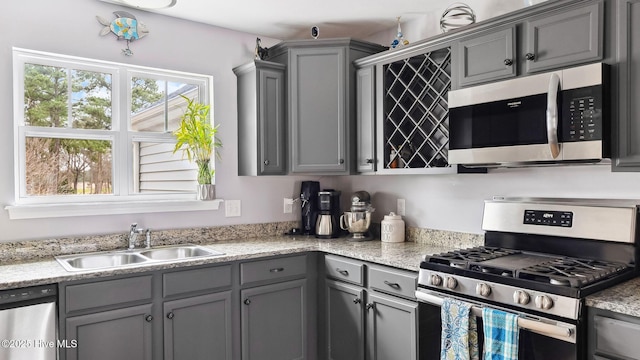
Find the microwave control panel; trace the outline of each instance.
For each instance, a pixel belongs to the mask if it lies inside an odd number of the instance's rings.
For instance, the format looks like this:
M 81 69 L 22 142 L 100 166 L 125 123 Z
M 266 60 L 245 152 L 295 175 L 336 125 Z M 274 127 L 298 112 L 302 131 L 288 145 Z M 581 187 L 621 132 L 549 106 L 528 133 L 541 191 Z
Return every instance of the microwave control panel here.
M 603 139 L 602 85 L 562 91 L 562 102 L 563 106 L 562 115 L 562 138 L 563 142 L 569 142 L 599 140 Z

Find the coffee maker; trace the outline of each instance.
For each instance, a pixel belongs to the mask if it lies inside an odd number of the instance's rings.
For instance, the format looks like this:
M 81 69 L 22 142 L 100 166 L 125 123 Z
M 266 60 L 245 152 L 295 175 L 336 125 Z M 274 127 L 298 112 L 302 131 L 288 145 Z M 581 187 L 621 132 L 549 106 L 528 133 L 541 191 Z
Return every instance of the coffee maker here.
M 341 193 L 332 189 L 326 189 L 318 193 L 318 216 L 316 222 L 315 234 L 317 238 L 335 238 L 339 236 L 341 232 L 339 224 L 339 217 L 341 212 L 339 199 Z
M 318 195 L 320 188 L 319 181 L 303 181 L 301 184 L 301 193 L 300 197 L 301 201 L 301 212 L 302 234 L 305 235 L 313 235 L 315 232 L 316 222 L 318 211 Z

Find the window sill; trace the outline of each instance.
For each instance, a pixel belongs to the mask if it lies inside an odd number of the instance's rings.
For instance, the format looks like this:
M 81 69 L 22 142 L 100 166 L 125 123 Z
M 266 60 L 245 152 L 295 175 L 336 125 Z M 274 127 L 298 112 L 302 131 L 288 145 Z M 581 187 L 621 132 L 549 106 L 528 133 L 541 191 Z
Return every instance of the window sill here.
M 191 211 L 218 210 L 220 205 L 225 200 L 219 199 L 209 201 L 191 200 L 169 200 L 147 201 L 111 202 L 61 204 L 8 205 L 4 207 L 9 213 L 9 218 L 13 220 L 20 219 L 27 219 L 50 218 L 105 215 L 116 215 L 121 214 L 144 213 L 173 212 Z

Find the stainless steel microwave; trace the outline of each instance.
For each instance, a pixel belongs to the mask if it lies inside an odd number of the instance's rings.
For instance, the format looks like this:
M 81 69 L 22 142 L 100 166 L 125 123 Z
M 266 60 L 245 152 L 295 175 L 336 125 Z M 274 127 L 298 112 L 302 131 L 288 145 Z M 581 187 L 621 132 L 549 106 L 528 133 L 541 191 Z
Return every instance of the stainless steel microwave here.
M 572 68 L 451 91 L 448 95 L 450 136 L 448 158 L 450 164 L 459 164 L 471 167 L 522 166 L 567 163 L 594 163 L 610 157 L 608 65 L 596 63 Z

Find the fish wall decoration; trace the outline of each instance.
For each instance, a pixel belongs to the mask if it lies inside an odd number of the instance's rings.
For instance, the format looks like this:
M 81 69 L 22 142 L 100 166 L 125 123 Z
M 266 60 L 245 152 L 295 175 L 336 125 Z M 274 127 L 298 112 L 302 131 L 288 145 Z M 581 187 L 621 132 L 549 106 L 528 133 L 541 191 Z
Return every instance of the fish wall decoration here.
M 96 20 L 105 27 L 99 32 L 100 36 L 105 36 L 111 32 L 117 36 L 118 40 L 126 39 L 127 48 L 121 50 L 125 56 L 132 56 L 133 54 L 129 46 L 130 42 L 141 38 L 149 34 L 149 31 L 146 25 L 138 21 L 134 15 L 125 11 L 117 11 L 113 13 L 117 18 L 111 21 L 110 21 L 100 16 L 96 16 Z

